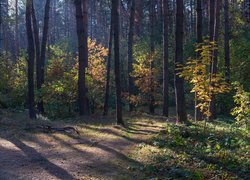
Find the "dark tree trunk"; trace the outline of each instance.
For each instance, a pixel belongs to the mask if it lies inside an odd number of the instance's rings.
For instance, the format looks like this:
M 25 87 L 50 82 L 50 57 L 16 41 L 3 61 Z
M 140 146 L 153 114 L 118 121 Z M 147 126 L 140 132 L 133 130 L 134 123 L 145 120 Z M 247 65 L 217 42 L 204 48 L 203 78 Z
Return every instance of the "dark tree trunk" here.
M 36 14 L 34 6 L 34 2 L 32 2 L 32 22 L 34 34 L 35 49 L 36 65 L 36 75 L 37 85 L 37 89 L 40 90 L 41 88 L 41 67 L 40 50 L 40 46 L 39 33 L 39 29 L 37 23 Z M 41 112 L 41 110 L 39 106 L 40 102 L 38 102 L 38 111 Z
M 167 0 L 163 0 L 163 38 L 164 54 L 163 57 L 163 116 L 164 116 L 168 117 L 169 111 L 168 113 L 169 103 L 169 65 L 168 60 L 169 54 L 168 50 L 169 42 L 169 21 L 169 7 L 168 5 L 169 1 Z
M 113 23 L 113 15 L 114 11 L 112 8 L 111 13 L 111 19 L 110 28 L 109 45 L 108 58 L 107 63 L 107 67 L 106 84 L 105 93 L 104 106 L 104 110 L 103 115 L 106 116 L 108 114 L 109 104 L 110 85 L 110 76 L 111 64 L 112 52 L 112 48 L 113 32 L 113 28 L 114 30 Z
M 119 0 L 112 0 L 112 7 L 114 14 L 113 12 L 114 28 L 114 47 L 115 65 L 115 75 L 116 93 L 116 112 L 117 124 L 124 125 L 124 123 L 122 117 L 122 108 L 121 91 L 120 72 L 120 62 L 119 43 L 119 31 L 120 27 L 119 20 Z
M 134 29 L 135 11 L 135 0 L 132 0 L 131 10 L 130 15 L 130 24 L 128 38 L 128 81 L 129 97 L 134 94 L 134 80 L 131 74 L 133 70 L 133 43 Z M 129 103 L 129 111 L 132 111 L 134 109 L 134 105 L 131 103 Z
M 87 1 L 86 0 L 80 1 L 82 0 L 75 0 L 74 3 L 75 3 L 76 13 L 76 23 L 77 27 L 78 43 L 79 68 L 78 71 L 78 99 L 80 115 L 85 115 L 88 113 L 86 112 L 87 106 L 86 90 L 85 79 L 85 71 L 87 66 L 88 60 L 88 56 L 87 37 L 87 26 L 86 28 L 87 22 L 86 23 L 87 16 L 87 10 L 86 12 L 87 4 L 86 6 Z
M 215 0 L 210 0 L 209 3 L 209 40 L 212 41 L 213 41 L 214 31 L 214 27 L 215 23 L 214 19 L 215 21 Z
M 216 11 L 214 29 L 213 41 L 217 44 L 218 44 L 219 31 L 220 25 L 220 16 L 221 4 L 221 0 L 217 0 L 216 3 Z M 211 73 L 212 79 L 217 72 L 217 65 L 218 53 L 218 49 L 215 49 L 213 53 L 213 56 L 211 64 Z M 210 109 L 211 115 L 209 119 L 212 120 L 214 120 L 216 117 L 216 110 L 215 97 L 213 94 L 210 104 Z
M 39 90 L 44 82 L 45 68 L 45 64 L 46 48 L 48 36 L 49 22 L 49 18 L 50 4 L 50 0 L 46 0 L 45 8 L 44 21 L 43 32 L 41 48 L 40 61 L 40 74 L 39 81 L 38 88 Z M 38 110 L 43 113 L 44 113 L 44 109 L 43 102 L 42 100 L 38 102 Z
M 34 60 L 35 56 L 34 41 L 33 36 L 31 19 L 32 3 L 33 3 L 32 0 L 27 0 L 26 5 L 26 29 L 27 33 L 28 49 L 28 96 L 29 112 L 29 116 L 31 119 L 35 119 L 36 117 L 35 109 L 34 94 Z
M 154 93 L 153 76 L 154 76 L 153 71 L 155 65 L 154 64 L 154 59 L 152 59 L 155 51 L 155 30 L 154 32 L 155 24 L 155 1 L 151 1 L 150 8 L 150 52 L 151 60 L 150 64 L 151 78 L 150 83 L 151 83 L 150 87 L 149 104 L 149 112 L 152 114 L 156 113 L 155 112 L 155 102 Z
M 142 0 L 135 0 L 135 32 L 136 36 L 141 36 L 142 29 L 141 25 L 142 26 L 143 10 L 143 4 Z
M 15 11 L 16 9 L 15 16 L 15 41 L 16 45 L 15 43 L 16 47 L 16 61 L 17 61 L 19 60 L 20 50 L 19 34 L 19 19 L 18 14 L 19 16 L 18 5 L 18 0 L 16 0 L 15 3 Z M 1 29 L 1 25 L 0 27 Z
M 229 24 L 229 2 L 228 0 L 224 0 L 224 18 L 225 22 L 224 29 L 224 44 L 225 66 L 226 69 L 225 74 L 226 81 L 229 82 L 230 80 L 230 55 L 229 38 L 230 27 Z
M 183 64 L 183 27 L 183 11 L 184 9 L 183 4 L 183 0 L 180 0 L 176 1 L 176 34 L 175 38 L 176 40 L 175 59 L 175 78 L 174 76 L 175 84 L 175 88 L 176 104 L 177 122 L 185 123 L 187 120 L 186 107 L 184 91 L 184 80 L 178 76 L 179 70 L 177 70 L 178 66 L 178 64 Z
M 202 4 L 202 0 L 197 0 L 196 3 L 196 9 L 197 17 L 196 22 L 197 20 L 196 25 L 196 35 L 197 43 L 199 44 L 203 42 L 203 35 L 202 37 L 203 31 L 202 27 L 203 25 L 203 21 Z M 202 119 L 202 115 L 198 107 L 196 107 L 198 104 L 197 100 L 196 99 L 197 95 L 195 94 L 195 121 L 197 121 Z M 201 56 L 200 51 L 197 52 L 197 58 L 199 62 Z

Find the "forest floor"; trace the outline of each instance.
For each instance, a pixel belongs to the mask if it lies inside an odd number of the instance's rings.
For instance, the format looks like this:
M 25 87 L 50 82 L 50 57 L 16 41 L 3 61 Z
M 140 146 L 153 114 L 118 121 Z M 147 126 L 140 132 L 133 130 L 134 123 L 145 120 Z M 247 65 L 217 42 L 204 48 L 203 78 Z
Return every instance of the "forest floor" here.
M 221 118 L 211 122 L 207 122 L 205 127 L 204 121 L 198 122 L 189 121 L 189 125 L 175 124 L 172 118 L 167 119 L 160 116 L 152 116 L 144 114 L 136 114 L 123 117 L 128 127 L 124 128 L 116 125 L 113 117 L 82 117 L 53 121 L 40 117 L 36 120 L 29 120 L 27 113 L 16 113 L 0 110 L 0 180 L 27 179 L 42 179 L 46 180 L 57 179 L 113 179 L 118 180 L 122 179 L 126 180 L 167 179 L 195 179 L 199 180 L 212 179 L 250 179 L 250 135 L 249 130 L 238 126 L 235 121 L 229 118 Z
M 53 179 L 143 179 L 142 175 L 139 171 L 142 164 L 134 158 L 132 156 L 137 147 L 144 143 L 149 139 L 158 134 L 163 129 L 165 118 L 151 118 L 150 116 L 140 117 L 125 117 L 128 127 L 125 128 L 115 125 L 113 118 L 87 117 L 77 118 L 73 120 L 70 119 L 62 121 L 51 121 L 45 118 L 41 117 L 36 120 L 28 120 L 26 113 L 14 113 L 3 111 L 0 115 L 0 179 L 8 180 L 17 179 L 45 179 L 43 180 Z M 41 129 L 45 125 L 52 127 L 74 127 L 79 133 L 74 132 L 74 128 L 70 131 L 52 132 Z

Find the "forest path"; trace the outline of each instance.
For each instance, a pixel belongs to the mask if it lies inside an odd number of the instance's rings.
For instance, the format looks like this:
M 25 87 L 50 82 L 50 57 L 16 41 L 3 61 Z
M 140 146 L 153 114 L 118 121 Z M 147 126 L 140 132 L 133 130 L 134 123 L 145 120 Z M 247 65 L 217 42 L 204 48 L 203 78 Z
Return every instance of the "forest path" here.
M 30 121 L 26 123 L 25 116 L 20 114 L 16 115 L 10 115 L 0 115 L 0 179 L 6 180 L 19 179 L 45 179 L 43 180 L 59 179 L 140 179 L 140 175 L 133 170 L 133 166 L 141 166 L 141 164 L 130 156 L 139 144 L 146 143 L 146 140 L 159 133 L 163 126 L 163 120 L 157 120 L 150 116 L 144 117 L 127 117 L 128 127 L 127 129 L 114 125 L 110 125 L 83 123 L 70 123 L 54 122 L 49 125 L 59 127 L 70 126 L 78 128 L 79 134 L 73 132 L 67 133 L 57 133 L 59 132 L 49 133 L 39 132 L 35 129 L 29 128 L 48 123 L 47 121 Z M 102 120 L 94 120 L 97 122 Z

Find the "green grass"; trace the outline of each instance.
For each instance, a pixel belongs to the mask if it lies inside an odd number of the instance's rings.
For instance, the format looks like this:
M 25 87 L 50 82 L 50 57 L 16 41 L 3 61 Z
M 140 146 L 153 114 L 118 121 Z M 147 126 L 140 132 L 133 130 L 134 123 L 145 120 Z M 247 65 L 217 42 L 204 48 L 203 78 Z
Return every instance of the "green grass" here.
M 146 143 L 141 144 L 137 147 L 137 151 L 133 155 L 133 157 L 142 162 L 143 166 L 138 169 L 147 177 L 163 179 L 233 179 L 249 179 L 250 171 L 250 153 L 249 136 L 248 132 L 235 126 L 232 122 L 223 120 L 218 120 L 209 124 L 205 132 L 204 129 L 204 122 L 193 123 L 189 126 L 177 125 L 170 123 L 166 123 L 166 127 L 164 131 L 152 138 Z

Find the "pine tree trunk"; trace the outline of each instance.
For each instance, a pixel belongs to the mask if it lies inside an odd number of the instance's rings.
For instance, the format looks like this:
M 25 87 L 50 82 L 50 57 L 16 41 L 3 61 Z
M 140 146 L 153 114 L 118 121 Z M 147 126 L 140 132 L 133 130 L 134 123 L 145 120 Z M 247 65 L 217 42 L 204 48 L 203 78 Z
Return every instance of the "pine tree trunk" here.
M 36 75 L 37 85 L 37 89 L 40 90 L 41 88 L 41 67 L 40 50 L 40 46 L 39 33 L 39 29 L 37 25 L 36 13 L 35 10 L 34 6 L 34 2 L 32 2 L 32 22 L 34 34 L 35 49 L 36 65 Z M 39 103 L 38 101 L 38 111 L 41 112 L 40 110 L 41 110 L 39 106 L 40 101 Z
M 120 27 L 119 20 L 119 0 L 112 0 L 112 8 L 114 11 L 113 15 L 114 25 L 114 47 L 115 65 L 115 75 L 116 93 L 116 114 L 117 124 L 124 125 L 124 123 L 122 117 L 122 108 L 121 91 L 120 72 L 120 62 L 119 41 L 119 31 Z
M 108 114 L 109 104 L 110 86 L 110 74 L 111 66 L 112 52 L 112 48 L 113 32 L 114 27 L 113 22 L 113 15 L 114 11 L 112 8 L 111 13 L 111 19 L 110 28 L 109 45 L 108 58 L 107 62 L 107 66 L 106 83 L 105 91 L 104 106 L 104 110 L 103 115 L 106 116 Z
M 226 81 L 229 82 L 230 80 L 230 55 L 229 38 L 230 27 L 229 24 L 229 2 L 228 0 L 224 0 L 224 18 L 225 22 L 224 29 L 224 46 L 225 66 L 226 70 L 225 75 Z
M 19 34 L 19 19 L 18 14 L 19 16 L 18 5 L 18 0 L 16 0 L 15 3 L 15 11 L 16 9 L 15 16 L 15 41 L 16 45 L 15 43 L 16 47 L 16 61 L 17 61 L 19 60 L 20 50 Z
M 129 96 L 130 98 L 133 94 L 134 96 L 134 80 L 131 74 L 133 70 L 133 43 L 134 29 L 135 11 L 135 0 L 132 0 L 131 10 L 130 15 L 130 22 L 128 38 L 128 82 Z M 134 105 L 131 103 L 129 103 L 129 111 L 132 111 L 134 109 Z
M 27 33 L 28 49 L 28 96 L 29 112 L 29 116 L 31 119 L 35 119 L 36 117 L 35 109 L 34 94 L 34 61 L 35 55 L 34 42 L 32 28 L 31 16 L 32 6 L 32 0 L 27 0 L 26 5 L 26 29 Z
M 217 0 L 216 3 L 216 11 L 214 25 L 214 29 L 213 40 L 217 45 L 218 43 L 219 32 L 220 24 L 220 16 L 221 4 L 221 0 Z M 217 72 L 217 65 L 218 53 L 218 49 L 215 49 L 213 53 L 213 56 L 211 64 L 211 78 L 215 78 L 213 77 Z M 209 118 L 211 121 L 215 119 L 216 119 L 216 111 L 215 96 L 213 95 L 211 99 L 210 105 L 210 109 L 211 115 Z
M 183 0 L 177 0 L 176 3 L 176 33 L 175 38 L 176 42 L 175 57 L 175 75 L 174 79 L 175 83 L 175 90 L 176 104 L 177 122 L 185 123 L 187 120 L 186 107 L 184 91 L 184 80 L 178 76 L 179 70 L 177 70 L 178 66 L 178 64 L 183 64 L 183 33 L 184 35 L 183 28 L 183 19 L 184 21 L 183 12 L 184 9 L 183 4 Z
M 50 4 L 50 0 L 46 0 L 45 8 L 44 21 L 43 32 L 41 48 L 40 61 L 41 61 L 40 70 L 41 75 L 40 76 L 40 83 L 38 87 L 38 89 L 41 88 L 41 87 L 44 82 L 45 70 L 45 66 L 46 48 L 48 38 L 49 20 Z M 42 100 L 38 102 L 38 110 L 43 113 L 44 113 L 44 109 L 43 102 Z
M 169 106 L 169 64 L 168 60 L 169 54 L 168 50 L 169 42 L 169 4 L 168 5 L 169 1 L 167 0 L 163 0 L 163 39 L 164 53 L 163 56 L 163 116 L 164 116 L 168 117 L 169 114 L 168 110 Z
M 86 115 L 87 104 L 85 79 L 85 71 L 87 66 L 88 58 L 88 53 L 87 40 L 86 36 L 87 36 L 86 18 L 85 16 L 87 15 L 82 13 L 86 13 L 86 9 L 81 8 L 84 7 L 86 8 L 86 0 L 80 1 L 82 0 L 75 0 L 74 3 L 75 3 L 76 13 L 76 23 L 77 27 L 78 43 L 79 68 L 78 71 L 78 97 L 79 109 L 80 115 Z
M 150 54 L 151 58 L 150 67 L 151 74 L 150 87 L 149 104 L 149 112 L 152 114 L 156 113 L 155 112 L 155 105 L 154 90 L 153 79 L 154 75 L 153 70 L 155 65 L 154 64 L 154 59 L 152 59 L 155 51 L 155 30 L 154 32 L 155 24 L 155 3 L 156 2 L 152 1 L 150 3 Z

